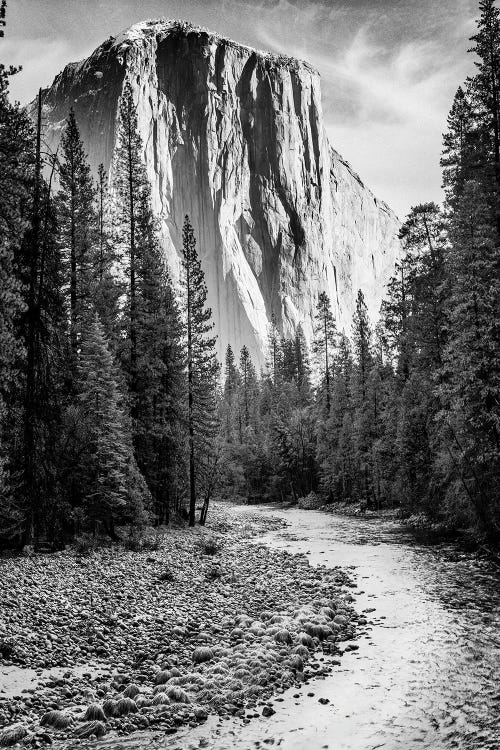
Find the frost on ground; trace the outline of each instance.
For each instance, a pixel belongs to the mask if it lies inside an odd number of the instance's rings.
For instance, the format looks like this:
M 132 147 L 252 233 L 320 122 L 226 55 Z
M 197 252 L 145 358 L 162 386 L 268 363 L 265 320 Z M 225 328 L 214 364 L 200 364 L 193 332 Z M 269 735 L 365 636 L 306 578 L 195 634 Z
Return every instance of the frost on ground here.
M 58 739 L 98 737 L 111 732 L 120 735 L 151 728 L 173 733 L 179 725 L 203 722 L 209 713 L 242 716 L 251 708 L 266 712 L 271 695 L 318 673 L 321 665 L 312 656 L 317 651 L 336 654 L 336 642 L 353 637 L 356 615 L 349 604 L 351 597 L 342 587 L 350 581 L 341 569 L 311 568 L 305 556 L 271 550 L 251 538 L 282 525 L 282 520 L 217 503 L 211 511 L 209 528 L 164 530 L 157 550 L 136 552 L 115 545 L 83 557 L 72 549 L 58 554 L 0 558 L 0 746 L 21 743 L 40 744 Z

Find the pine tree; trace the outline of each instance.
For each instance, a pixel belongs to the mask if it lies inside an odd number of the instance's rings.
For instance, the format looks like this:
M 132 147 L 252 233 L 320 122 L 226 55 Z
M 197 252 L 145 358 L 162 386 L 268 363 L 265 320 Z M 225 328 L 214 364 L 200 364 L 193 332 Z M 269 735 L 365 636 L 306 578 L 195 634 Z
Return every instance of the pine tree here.
M 275 315 L 273 311 L 268 327 L 268 341 L 267 364 L 267 370 L 273 384 L 277 386 L 279 382 L 280 374 L 282 370 L 282 363 L 281 359 L 282 355 L 281 344 L 281 337 L 277 325 Z
M 241 381 L 241 377 L 235 362 L 234 354 L 230 345 L 228 345 L 225 358 L 225 378 L 224 382 L 223 415 L 222 421 L 225 428 L 225 438 L 228 443 L 233 443 L 235 434 L 238 435 L 240 444 L 242 441 L 242 418 L 238 396 Z
M 366 397 L 366 387 L 368 374 L 371 363 L 371 328 L 367 308 L 362 290 L 358 290 L 355 312 L 353 318 L 352 331 L 354 354 L 357 367 L 357 371 L 356 382 L 358 390 L 358 399 L 363 402 Z
M 158 520 L 168 520 L 172 503 L 177 496 L 178 479 L 172 465 L 182 465 L 183 444 L 180 435 L 185 414 L 180 406 L 184 396 L 184 359 L 182 351 L 182 339 L 183 333 L 180 315 L 171 283 L 162 256 L 151 206 L 149 189 L 145 187 L 137 198 L 136 251 L 136 301 L 137 317 L 136 322 L 137 372 L 135 397 L 134 443 L 137 461 L 155 502 Z
M 127 340 L 127 351 L 125 352 L 130 391 L 132 395 L 132 412 L 136 412 L 135 395 L 137 391 L 137 294 L 138 234 L 139 213 L 146 203 L 141 197 L 143 192 L 149 190 L 145 168 L 141 158 L 142 150 L 142 142 L 139 134 L 136 107 L 130 82 L 126 80 L 119 104 L 118 132 L 113 167 L 113 184 L 116 195 L 116 242 L 124 257 L 128 284 L 128 299 L 126 315 Z
M 103 328 L 98 316 L 94 313 L 83 331 L 78 363 L 78 401 L 85 428 L 83 440 L 84 454 L 78 474 L 81 481 L 84 508 L 87 518 L 95 531 L 101 522 L 107 532 L 113 534 L 115 522 L 127 520 L 139 523 L 145 520 L 141 494 L 134 494 L 134 483 L 132 475 L 135 469 L 131 437 L 126 413 L 123 407 L 123 397 L 119 389 L 120 376 L 106 341 Z M 146 490 L 143 485 L 142 492 L 146 498 Z
M 213 329 L 211 309 L 206 306 L 207 292 L 204 276 L 196 248 L 196 243 L 192 227 L 186 215 L 183 228 L 184 292 L 184 305 L 186 321 L 186 340 L 189 455 L 189 525 L 194 527 L 195 521 L 197 487 L 206 475 L 213 449 L 214 436 L 217 430 L 216 417 L 216 384 L 218 372 L 218 365 L 215 353 L 215 337 L 210 335 Z
M 23 515 L 15 501 L 12 491 L 10 471 L 16 436 L 15 426 L 19 416 L 20 400 L 17 386 L 20 378 L 19 363 L 24 355 L 23 345 L 18 335 L 17 326 L 25 305 L 22 292 L 22 280 L 17 272 L 16 261 L 23 235 L 28 223 L 27 211 L 30 200 L 32 165 L 34 156 L 32 147 L 33 133 L 26 114 L 17 106 L 10 104 L 8 98 L 8 78 L 17 70 L 0 65 L 0 530 L 0 537 L 9 537 L 22 530 Z M 0 10 L 1 23 L 5 26 L 6 3 L 2 2 Z
M 480 17 L 477 22 L 478 31 L 471 39 L 473 46 L 470 51 L 476 54 L 478 59 L 476 62 L 477 74 L 469 80 L 469 92 L 475 107 L 484 150 L 483 172 L 480 176 L 486 198 L 493 208 L 497 233 L 500 238 L 500 114 L 499 110 L 500 60 L 500 11 L 493 0 L 479 0 Z
M 256 373 L 248 348 L 243 346 L 240 353 L 241 392 L 242 396 L 242 411 L 244 427 L 247 429 L 251 423 L 251 415 L 253 411 L 253 403 L 255 395 L 256 377 Z
M 443 138 L 443 150 L 441 160 L 441 165 L 443 169 L 443 185 L 445 189 L 448 207 L 452 207 L 456 196 L 461 194 L 464 181 L 470 178 L 473 167 L 478 158 L 476 141 L 477 141 L 473 110 L 468 93 L 460 86 L 455 96 L 453 104 L 448 117 L 448 129 Z
M 75 365 L 77 360 L 79 331 L 81 317 L 89 309 L 91 293 L 92 253 L 96 241 L 97 220 L 95 212 L 95 191 L 83 145 L 73 110 L 71 110 L 61 139 L 62 157 L 59 167 L 60 190 L 58 194 L 58 234 L 66 270 L 71 347 Z
M 337 341 L 337 332 L 329 298 L 325 292 L 321 292 L 319 296 L 316 310 L 314 334 L 313 352 L 316 356 L 319 368 L 321 380 L 324 385 L 326 415 L 330 414 L 331 402 L 331 367 Z
M 483 188 L 478 182 L 470 181 L 466 185 L 450 224 L 451 245 L 447 260 L 451 288 L 447 304 L 449 331 L 441 377 L 440 394 L 444 408 L 442 412 L 444 439 L 450 446 L 450 451 L 459 473 L 461 483 L 471 501 L 483 526 L 492 537 L 500 538 L 500 515 L 497 500 L 500 484 L 500 411 L 498 407 L 500 396 L 500 330 L 497 313 L 500 308 L 500 255 L 497 242 L 496 223 Z
M 112 241 L 112 234 L 109 227 L 111 208 L 107 175 L 101 163 L 98 169 L 98 177 L 96 191 L 97 240 L 94 248 L 92 260 L 92 301 L 104 328 L 106 338 L 113 351 L 117 352 L 119 348 L 120 332 L 119 320 L 121 311 L 120 300 L 125 291 L 124 283 L 120 280 L 116 271 L 119 264 L 119 258 Z

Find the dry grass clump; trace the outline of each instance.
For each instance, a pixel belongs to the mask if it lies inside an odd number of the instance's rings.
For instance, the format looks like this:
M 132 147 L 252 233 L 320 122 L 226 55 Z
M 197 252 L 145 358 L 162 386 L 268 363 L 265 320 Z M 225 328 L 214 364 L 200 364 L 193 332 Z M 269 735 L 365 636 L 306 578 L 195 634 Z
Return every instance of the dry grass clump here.
M 160 705 L 167 705 L 171 703 L 170 699 L 165 692 L 159 692 L 159 693 L 155 695 L 151 702 L 151 705 L 155 706 Z
M 313 637 L 317 637 L 318 639 L 323 640 L 329 636 L 333 634 L 333 632 L 331 628 L 325 625 L 318 623 L 305 623 L 303 626 L 306 633 Z
M 302 659 L 299 655 L 295 654 L 290 658 L 289 663 L 290 667 L 294 670 L 300 672 L 302 672 L 304 668 L 304 664 Z
M 331 620 L 333 620 L 336 615 L 335 611 L 329 607 L 324 607 L 320 610 L 320 614 L 321 614 Z
M 115 716 L 119 716 L 118 717 L 127 715 L 130 713 L 137 713 L 138 709 L 135 701 L 130 698 L 125 697 L 118 700 L 116 704 L 115 712 Z
M 225 675 L 228 671 L 227 667 L 223 664 L 215 664 L 212 668 L 211 670 L 212 674 Z
M 193 663 L 197 664 L 209 661 L 213 659 L 214 655 L 213 650 L 209 647 L 205 646 L 201 646 L 196 648 L 193 652 L 192 657 Z
M 132 683 L 130 683 L 123 692 L 123 697 L 133 698 L 140 693 L 140 689 L 136 684 Z
M 214 537 L 207 537 L 199 540 L 198 545 L 203 555 L 212 556 L 218 553 L 221 549 L 221 545 L 218 540 Z
M 27 735 L 27 731 L 25 727 L 21 724 L 15 724 L 5 728 L 0 731 L 0 747 L 7 747 L 15 744 L 23 739 Z
M 47 712 L 41 717 L 40 724 L 42 726 L 50 726 L 56 729 L 65 729 L 72 723 L 73 719 L 70 715 L 66 714 L 59 710 L 52 710 Z
M 74 737 L 81 739 L 89 738 L 93 736 L 99 738 L 105 735 L 106 731 L 105 727 L 103 723 L 99 721 L 89 721 L 77 727 L 74 732 Z
M 188 695 L 179 685 L 170 685 L 167 690 L 166 693 L 170 699 L 174 702 L 179 703 L 183 703 L 187 704 L 191 702 Z
M 144 695 L 140 694 L 134 698 L 137 708 L 139 709 L 147 707 L 151 705 L 151 699 Z
M 251 672 L 247 669 L 243 667 L 241 667 L 236 669 L 233 673 L 233 677 L 236 679 L 240 680 L 247 681 L 251 679 Z
M 304 645 L 300 644 L 294 649 L 294 653 L 301 657 L 303 659 L 305 659 L 309 658 L 309 652 L 308 648 Z
M 167 670 L 161 670 L 156 674 L 155 679 L 155 685 L 162 685 L 167 683 L 171 678 L 173 676 L 171 671 Z
M 106 716 L 104 710 L 100 704 L 92 704 L 88 706 L 83 718 L 84 721 L 106 721 Z
M 160 685 L 156 685 L 153 689 L 153 695 L 155 695 L 159 693 L 160 692 L 165 692 L 167 688 L 167 684 L 158 684 Z
M 221 578 L 222 576 L 222 570 L 220 566 L 215 564 L 210 566 L 210 568 L 205 572 L 205 577 L 207 581 L 212 582 Z
M 309 649 L 313 649 L 314 647 L 314 642 L 312 636 L 308 633 L 304 632 L 300 632 L 298 635 L 298 639 L 299 643 L 300 644 L 308 648 Z
M 293 643 L 293 638 L 291 634 L 288 630 L 283 629 L 278 631 L 275 635 L 275 642 L 282 644 L 287 644 L 289 645 Z
M 103 703 L 103 710 L 107 717 L 114 717 L 116 714 L 116 701 L 112 699 L 106 699 Z

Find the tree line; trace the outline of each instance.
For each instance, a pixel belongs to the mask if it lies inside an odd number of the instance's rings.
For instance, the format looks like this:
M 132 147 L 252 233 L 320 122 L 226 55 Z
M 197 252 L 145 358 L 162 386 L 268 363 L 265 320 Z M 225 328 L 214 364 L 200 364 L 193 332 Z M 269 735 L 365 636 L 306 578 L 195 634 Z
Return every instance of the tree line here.
M 172 515 L 185 511 L 190 523 L 204 522 L 213 493 L 243 500 L 317 498 L 319 502 L 359 503 L 364 507 L 401 507 L 405 514 L 420 514 L 451 527 L 477 528 L 497 543 L 500 537 L 500 132 L 498 105 L 500 15 L 493 0 L 481 0 L 477 32 L 472 39 L 477 70 L 456 93 L 444 138 L 442 162 L 446 200 L 443 208 L 428 202 L 413 208 L 400 229 L 403 253 L 390 280 L 377 325 L 370 320 L 362 291 L 358 291 L 351 331 L 338 331 L 327 293 L 318 296 L 311 351 L 300 326 L 293 337 L 284 340 L 273 317 L 269 327 L 267 366 L 258 373 L 246 346 L 237 354 L 228 346 L 222 376 L 215 354 L 215 335 L 193 229 L 187 217 L 182 231 L 183 261 L 182 294 L 174 290 L 159 244 L 131 86 L 126 83 L 120 100 L 116 149 L 108 175 L 103 166 L 92 176 L 74 113 L 69 112 L 57 155 L 43 156 L 43 94 L 39 94 L 36 122 L 8 99 L 8 80 L 14 69 L 0 68 L 0 544 L 29 543 L 39 537 L 64 538 L 84 531 L 102 530 L 114 537 L 120 524 L 168 523 Z
M 190 525 L 194 525 L 197 496 L 205 497 L 217 430 L 216 391 L 218 371 L 207 292 L 191 225 L 187 216 L 183 228 L 182 295 L 175 294 L 160 248 L 130 82 L 125 84 L 120 101 L 116 147 L 109 175 L 101 164 L 95 179 L 91 172 L 74 113 L 69 111 L 57 155 L 43 153 L 43 93 L 39 93 L 35 118 L 8 100 L 8 82 L 15 69 L 0 68 L 0 543 L 30 544 L 39 539 L 60 540 L 83 531 L 103 531 L 116 538 L 116 525 L 126 523 L 140 527 L 154 519 L 160 524 L 186 507 Z
M 471 41 L 477 71 L 458 89 L 449 116 L 441 160 L 446 200 L 443 209 L 430 202 L 413 207 L 400 230 L 403 253 L 390 280 L 376 327 L 371 324 L 362 292 L 358 293 L 350 335 L 337 330 L 327 294 L 319 295 L 311 365 L 320 378 L 313 387 L 307 351 L 300 328 L 293 342 L 281 340 L 274 325 L 270 326 L 268 371 L 258 381 L 244 351 L 237 369 L 231 350 L 226 357 L 223 417 L 228 458 L 225 482 L 243 495 L 273 499 L 318 494 L 322 502 L 341 501 L 379 508 L 401 506 L 405 514 L 419 514 L 452 528 L 477 528 L 494 542 L 500 541 L 500 126 L 499 103 L 500 61 L 500 13 L 493 0 L 481 0 L 477 31 Z

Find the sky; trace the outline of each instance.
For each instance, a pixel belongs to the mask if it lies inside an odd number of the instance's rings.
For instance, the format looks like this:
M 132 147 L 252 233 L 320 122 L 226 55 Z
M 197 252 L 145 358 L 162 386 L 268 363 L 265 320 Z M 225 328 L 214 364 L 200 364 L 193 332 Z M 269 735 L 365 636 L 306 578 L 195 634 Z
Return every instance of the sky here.
M 469 36 L 474 33 L 478 0 L 42 0 L 8 0 L 6 36 L 0 40 L 0 62 L 24 66 L 11 81 L 11 96 L 23 103 L 33 98 L 39 86 L 47 86 L 68 62 L 85 58 L 106 38 L 141 20 L 157 18 L 182 18 L 247 45 L 304 59 L 320 71 L 325 122 L 331 144 L 349 163 L 379 198 L 386 201 L 402 219 L 416 203 L 442 200 L 439 160 L 447 116 L 456 89 L 474 69 L 472 56 L 467 54 Z

